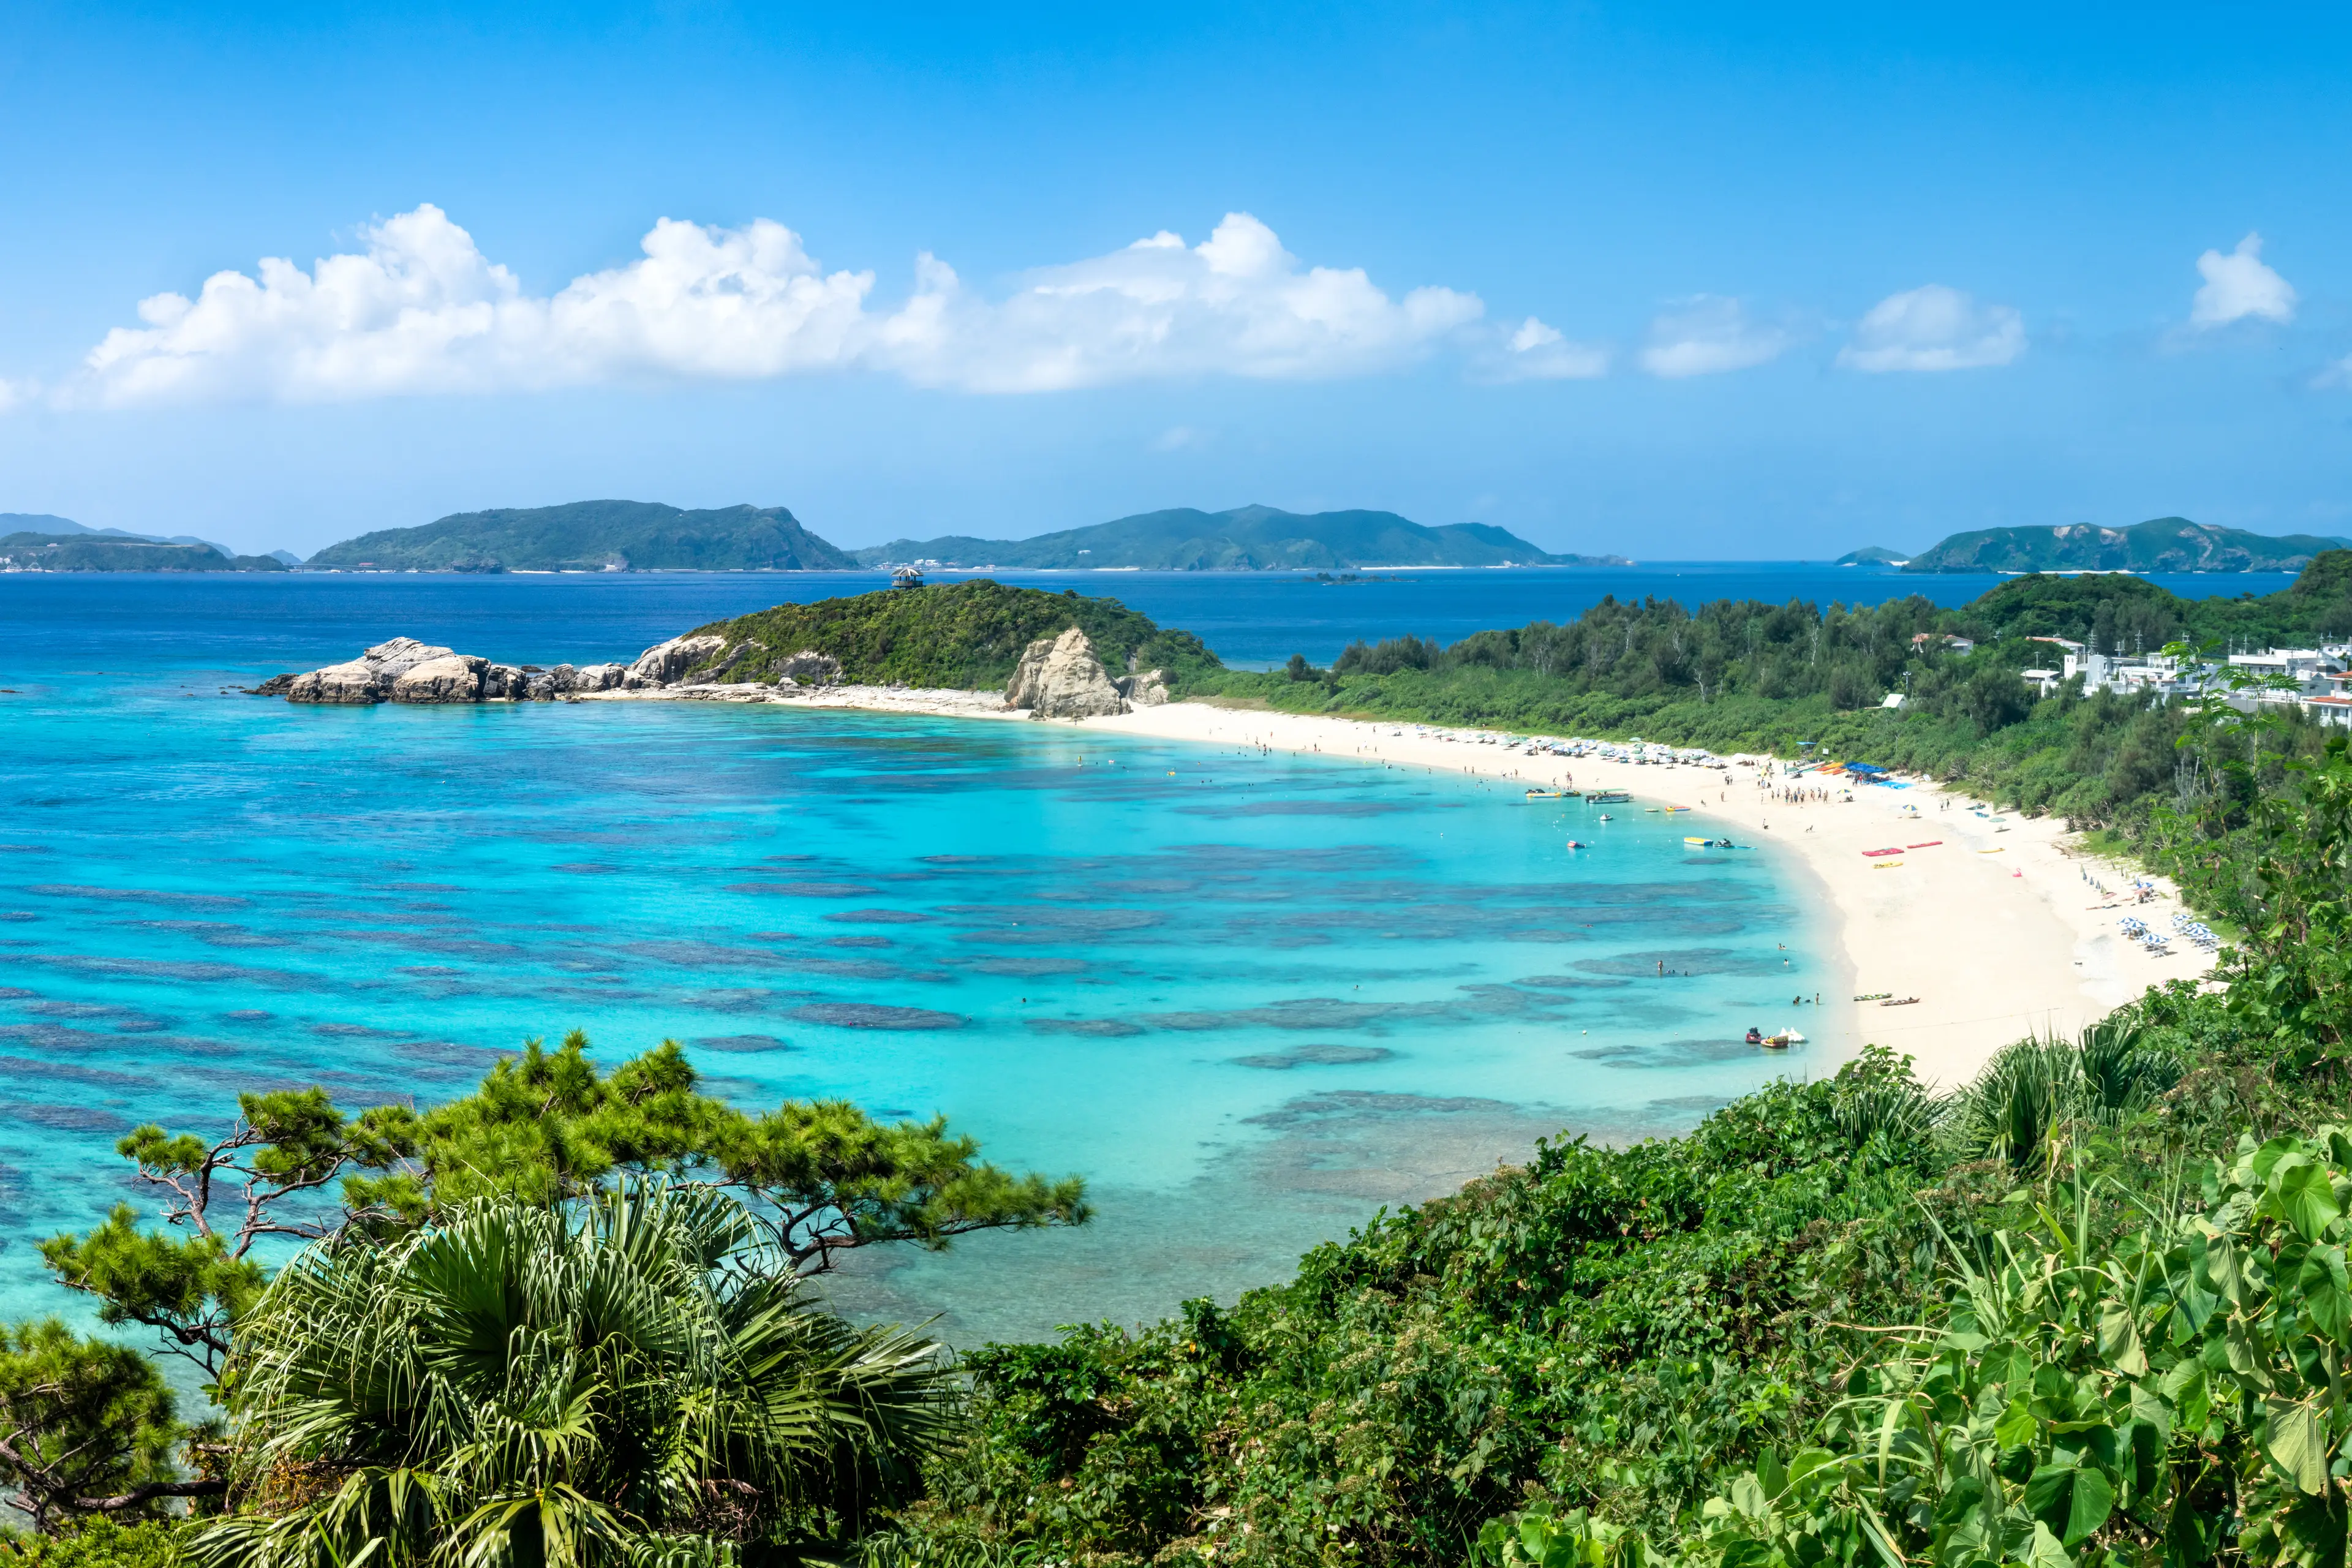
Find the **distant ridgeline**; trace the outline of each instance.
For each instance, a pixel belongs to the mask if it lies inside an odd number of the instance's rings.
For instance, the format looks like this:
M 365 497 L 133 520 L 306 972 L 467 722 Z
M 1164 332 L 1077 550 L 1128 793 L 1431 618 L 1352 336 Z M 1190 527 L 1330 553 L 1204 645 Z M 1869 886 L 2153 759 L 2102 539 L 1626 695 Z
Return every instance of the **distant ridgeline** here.
M 1346 510 L 1300 515 L 1256 504 L 1217 513 L 1176 508 L 1014 542 L 950 536 L 923 541 L 902 540 L 851 552 L 861 565 L 934 563 L 946 567 L 1020 569 L 1276 570 L 1395 565 L 1484 567 L 1538 564 L 1631 564 L 1622 558 L 1550 554 L 1498 527 L 1474 523 L 1424 526 L 1386 510 Z
M 149 572 L 283 571 L 291 558 L 281 555 L 240 556 L 226 548 L 193 536 L 156 537 L 111 529 L 96 530 L 54 514 L 0 513 L 0 572 Z
M 21 531 L 0 535 L 0 572 L 282 572 L 289 569 L 285 563 L 271 556 L 228 556 L 207 544 L 186 544 L 103 536 L 86 533 L 62 535 Z
M 976 689 L 1004 684 L 1030 642 L 1055 637 L 1075 625 L 1085 632 L 1108 670 L 1160 668 L 1173 690 L 1223 668 L 1216 656 L 1191 633 L 1166 629 L 1114 600 L 1017 587 L 979 578 L 776 607 L 696 628 L 689 636 L 724 638 L 703 668 L 731 681 L 775 679 L 784 665 L 804 651 L 838 660 L 840 679 L 852 683 Z
M 449 515 L 423 526 L 374 531 L 329 547 L 311 557 L 309 566 L 364 570 L 457 572 L 652 570 L 731 571 L 842 570 L 856 565 L 844 552 L 805 530 L 787 509 L 744 506 L 691 511 L 653 502 L 593 500 L 534 509 L 505 509 Z
M 2170 516 L 2116 530 L 2086 523 L 2044 527 L 2000 528 L 1958 533 L 1906 562 L 1902 570 L 1916 573 L 2115 571 L 2165 573 L 2301 571 L 2323 552 L 2352 545 L 2352 540 L 2310 535 L 2266 536 L 2238 530 L 2200 524 Z M 1866 558 L 1889 561 L 1888 552 L 1858 550 L 1841 563 Z

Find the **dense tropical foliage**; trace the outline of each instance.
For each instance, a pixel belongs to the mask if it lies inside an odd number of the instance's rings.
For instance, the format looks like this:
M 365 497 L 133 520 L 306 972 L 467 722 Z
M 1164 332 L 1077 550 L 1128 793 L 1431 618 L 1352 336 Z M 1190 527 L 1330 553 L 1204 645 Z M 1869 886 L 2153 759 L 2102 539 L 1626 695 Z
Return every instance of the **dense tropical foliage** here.
M 348 1236 L 399 1237 L 484 1196 L 553 1205 L 589 1196 L 632 1174 L 670 1173 L 729 1187 L 743 1195 L 775 1248 L 800 1272 L 823 1272 L 843 1250 L 900 1240 L 936 1248 L 970 1231 L 1083 1223 L 1090 1215 L 1080 1179 L 1013 1174 L 980 1159 L 976 1142 L 949 1133 L 944 1119 L 883 1125 L 845 1101 L 791 1102 L 755 1115 L 698 1090 L 696 1072 L 673 1041 L 600 1074 L 577 1030 L 551 1052 L 536 1040 L 494 1067 L 476 1093 L 427 1111 L 383 1104 L 349 1117 L 320 1089 L 242 1094 L 232 1128 L 217 1140 L 142 1125 L 120 1142 L 142 1183 L 163 1194 L 164 1230 L 151 1228 L 127 1202 L 90 1232 L 46 1241 L 42 1256 L 61 1283 L 97 1297 L 102 1321 L 144 1325 L 217 1384 L 231 1353 L 236 1324 L 261 1297 L 271 1244 Z
M 737 1552 L 854 1532 L 874 1507 L 902 1499 L 949 1427 L 953 1398 L 938 1345 L 897 1330 L 855 1330 L 807 1302 L 805 1279 L 744 1205 L 715 1189 L 634 1179 L 563 1207 L 501 1194 L 463 1201 L 436 1224 L 382 1246 L 353 1239 L 313 1245 L 281 1271 L 239 1329 L 229 1426 L 226 1510 L 194 1539 L 194 1554 L 215 1564 L 294 1568 L 333 1563 L 583 1564 L 724 1561 Z

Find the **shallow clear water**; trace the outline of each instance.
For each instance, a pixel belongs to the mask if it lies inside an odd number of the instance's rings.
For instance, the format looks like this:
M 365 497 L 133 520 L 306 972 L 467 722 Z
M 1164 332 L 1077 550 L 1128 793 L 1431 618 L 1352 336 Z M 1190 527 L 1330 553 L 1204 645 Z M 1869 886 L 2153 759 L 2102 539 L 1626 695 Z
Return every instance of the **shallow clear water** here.
M 944 1256 L 867 1259 L 839 1289 L 856 1310 L 929 1318 L 958 1339 L 1034 1334 L 1076 1318 L 1135 1319 L 1281 1277 L 1300 1250 L 1394 1203 L 1445 1188 L 1564 1126 L 1612 1136 L 1673 1128 L 1805 1058 L 1769 1059 L 1737 1043 L 1746 1025 L 1787 1022 L 1790 996 L 1846 989 L 1805 914 L 1806 889 L 1771 855 L 1689 855 L 1674 819 L 1619 806 L 1605 827 L 1576 803 L 1530 805 L 1498 782 L 1005 723 L 702 705 L 596 704 L 356 710 L 299 708 L 221 689 L 405 631 L 507 658 L 602 657 L 805 584 L 787 579 L 278 581 L 233 584 L 0 577 L 0 1313 L 73 1309 L 38 1270 L 37 1239 L 97 1219 L 127 1188 L 111 1141 L 142 1120 L 201 1130 L 225 1124 L 238 1088 L 322 1082 L 347 1102 L 454 1096 L 525 1037 L 586 1027 L 605 1060 L 678 1037 L 719 1090 L 747 1103 L 842 1094 L 887 1116 L 947 1112 L 1003 1163 L 1087 1175 L 1101 1215 L 1087 1231 L 980 1239 Z M 1691 774 L 1663 773 L 1657 797 L 1687 797 Z

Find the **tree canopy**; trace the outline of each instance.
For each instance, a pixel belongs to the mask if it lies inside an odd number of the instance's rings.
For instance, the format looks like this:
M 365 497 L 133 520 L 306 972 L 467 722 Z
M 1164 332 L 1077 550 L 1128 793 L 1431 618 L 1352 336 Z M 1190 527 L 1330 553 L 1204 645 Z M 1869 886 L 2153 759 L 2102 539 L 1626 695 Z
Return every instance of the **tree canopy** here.
M 239 1321 L 261 1295 L 269 1247 L 359 1233 L 385 1237 L 413 1231 L 470 1202 L 495 1196 L 545 1205 L 587 1197 L 630 1177 L 659 1173 L 737 1192 L 792 1269 L 820 1273 L 846 1250 L 899 1241 L 937 1249 L 972 1231 L 1082 1224 L 1091 1215 L 1081 1178 L 1011 1173 L 981 1159 L 976 1141 L 950 1132 L 945 1119 L 882 1124 L 848 1101 L 786 1102 L 772 1111 L 746 1112 L 698 1089 L 697 1074 L 675 1041 L 600 1072 L 577 1030 L 551 1051 L 535 1039 L 492 1068 L 475 1093 L 425 1110 L 389 1104 L 347 1114 L 320 1089 L 239 1095 L 233 1126 L 215 1138 L 142 1125 L 118 1145 L 162 1202 L 164 1229 L 152 1227 L 126 1203 L 91 1231 L 45 1241 L 42 1257 L 61 1283 L 96 1297 L 102 1321 L 145 1325 L 218 1383 Z

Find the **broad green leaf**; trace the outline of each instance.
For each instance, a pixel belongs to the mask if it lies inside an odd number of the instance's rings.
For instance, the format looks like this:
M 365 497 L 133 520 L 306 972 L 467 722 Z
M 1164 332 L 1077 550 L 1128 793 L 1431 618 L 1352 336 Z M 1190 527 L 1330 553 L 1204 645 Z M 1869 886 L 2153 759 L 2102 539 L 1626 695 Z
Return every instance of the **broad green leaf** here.
M 2328 1226 L 2341 1213 L 2325 1167 L 2301 1163 L 2273 1174 L 2274 1191 L 2280 1215 L 2306 1241 L 2319 1241 Z
M 2313 1324 L 2325 1337 L 2340 1342 L 2345 1339 L 2347 1323 L 2352 1323 L 2352 1284 L 2347 1284 L 2345 1258 L 2341 1248 L 2332 1246 L 2314 1246 L 2305 1257 L 2294 1284 Z
M 1834 1481 L 1841 1469 L 1840 1461 L 1834 1454 L 1825 1448 L 1811 1447 L 1799 1450 L 1788 1466 L 1787 1492 L 1803 1498 L 1822 1483 Z
M 2115 1367 L 2127 1375 L 2137 1377 L 2147 1372 L 2147 1362 L 2142 1347 L 2137 1325 L 2128 1302 L 2118 1300 L 2108 1300 L 2102 1307 L 2098 1330 L 2101 1353 Z
M 2212 1315 L 2219 1310 L 2226 1297 L 2212 1276 L 2212 1263 L 2204 1239 L 2193 1238 L 2189 1248 L 2188 1268 L 2169 1280 L 2182 1314 L 2191 1332 L 2201 1332 Z
M 2204 1249 L 2204 1259 L 2210 1280 L 2222 1297 L 2234 1303 L 2242 1301 L 2244 1294 L 2243 1272 L 2236 1247 L 2227 1236 L 2215 1236 L 2207 1240 Z
M 2326 1424 L 2312 1406 L 2273 1398 L 2266 1401 L 2269 1414 L 2263 1450 L 2288 1479 L 2306 1494 L 2316 1495 L 2326 1490 L 2328 1483 L 2328 1436 Z
M 2260 1386 L 2268 1386 L 2270 1380 L 2258 1354 L 2246 1323 L 2242 1319 L 2233 1317 L 2228 1323 L 2225 1335 L 2227 1365 L 2231 1371 Z
M 2012 1399 L 1994 1426 L 1995 1441 L 2004 1448 L 2021 1447 L 2033 1442 L 2039 1432 L 2039 1424 L 2022 1397 Z
M 2153 1430 L 2160 1446 L 2167 1440 L 2172 1428 L 2175 1414 L 2174 1406 L 2158 1390 L 2144 1383 L 2135 1383 L 2130 1389 L 2129 1408 L 2134 1421 Z M 2169 1384 L 2170 1373 L 2165 1381 Z
M 2269 1141 L 2254 1152 L 2250 1167 L 2252 1180 L 2267 1187 L 2275 1188 L 2274 1175 L 2283 1169 L 2291 1169 L 2309 1163 L 2310 1155 L 2306 1152 L 2302 1140 L 2292 1135 L 2283 1135 Z
M 2032 1568 L 2074 1568 L 2074 1561 L 2045 1524 L 2036 1521 L 2032 1540 L 2024 1554 L 2024 1561 Z
M 2053 1463 L 2036 1469 L 2027 1482 L 2024 1500 L 2027 1509 L 2037 1520 L 2059 1532 L 2063 1544 L 2071 1547 L 2088 1536 L 2107 1520 L 2114 1503 L 2113 1487 L 2099 1470 L 2069 1463 Z

